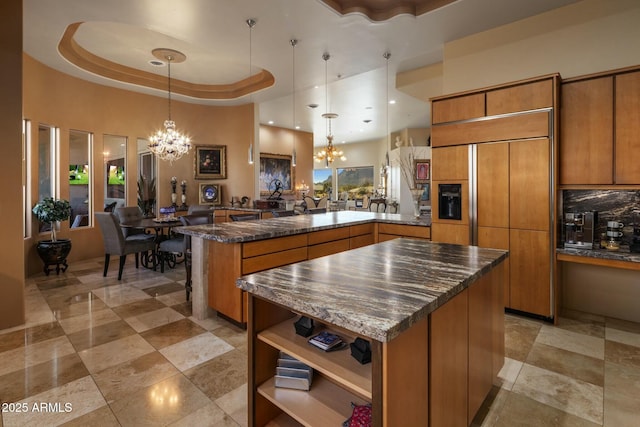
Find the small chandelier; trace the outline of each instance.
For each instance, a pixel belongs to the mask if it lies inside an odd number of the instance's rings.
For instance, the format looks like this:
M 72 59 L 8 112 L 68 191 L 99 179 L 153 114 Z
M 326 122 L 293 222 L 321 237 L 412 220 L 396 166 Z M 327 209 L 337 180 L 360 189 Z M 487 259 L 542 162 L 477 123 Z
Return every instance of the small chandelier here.
M 186 61 L 186 56 L 180 52 L 170 49 L 160 48 L 152 50 L 152 53 L 156 58 L 167 61 L 168 67 L 168 119 L 164 121 L 164 130 L 159 130 L 149 138 L 148 148 L 154 154 L 162 160 L 166 160 L 172 162 L 179 159 L 189 151 L 191 147 L 190 138 L 176 130 L 175 122 L 171 118 L 171 62 L 176 62 L 178 63 Z
M 330 113 L 328 105 L 328 94 L 327 71 L 327 62 L 330 57 L 329 53 L 324 53 L 322 57 L 325 62 L 325 104 L 328 111 L 321 116 L 326 119 L 328 123 L 328 128 L 326 148 L 320 151 L 314 155 L 315 161 L 319 162 L 324 161 L 327 168 L 334 160 L 340 159 L 345 162 L 346 158 L 342 150 L 336 149 L 333 145 L 333 136 L 331 130 L 331 120 L 339 116 L 335 113 Z

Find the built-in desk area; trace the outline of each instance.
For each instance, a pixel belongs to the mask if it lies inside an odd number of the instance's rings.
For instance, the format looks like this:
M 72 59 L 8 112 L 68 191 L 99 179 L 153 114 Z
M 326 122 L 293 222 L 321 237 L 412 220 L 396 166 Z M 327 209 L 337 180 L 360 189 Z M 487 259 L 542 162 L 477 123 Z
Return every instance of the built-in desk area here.
M 416 218 L 410 215 L 376 213 L 368 212 L 340 211 L 323 214 L 305 215 L 249 221 L 220 223 L 177 228 L 176 231 L 192 236 L 192 308 L 194 317 L 201 319 L 213 314 L 212 310 L 239 324 L 247 324 L 247 295 L 235 286 L 236 279 L 243 275 L 340 252 L 399 237 L 411 237 L 430 239 L 430 218 Z
M 238 286 L 249 294 L 249 323 L 249 426 L 298 425 L 316 426 L 339 425 L 351 414 L 351 402 L 372 404 L 373 426 L 468 426 L 492 387 L 493 382 L 504 361 L 504 329 L 503 288 L 505 251 L 468 246 L 435 243 L 425 240 L 403 238 L 244 276 L 237 281 Z M 294 322 L 300 314 L 313 318 L 318 330 L 325 328 L 337 333 L 351 343 L 357 336 L 371 342 L 372 362 L 363 366 L 351 357 L 348 349 L 326 353 L 308 344 L 305 338 L 294 333 Z M 273 385 L 280 350 L 314 368 L 313 380 L 309 391 L 282 389 Z

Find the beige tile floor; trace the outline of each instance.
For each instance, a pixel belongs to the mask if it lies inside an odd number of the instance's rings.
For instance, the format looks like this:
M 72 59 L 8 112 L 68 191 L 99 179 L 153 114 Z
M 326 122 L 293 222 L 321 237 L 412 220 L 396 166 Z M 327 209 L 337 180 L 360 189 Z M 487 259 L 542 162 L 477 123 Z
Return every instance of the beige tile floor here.
M 192 317 L 190 304 L 185 301 L 183 266 L 162 274 L 133 266 L 129 259 L 121 283 L 116 280 L 115 265 L 106 279 L 102 277 L 102 259 L 72 263 L 66 274 L 29 278 L 26 290 L 27 324 L 21 327 L 0 331 L 0 400 L 3 405 L 0 426 L 141 426 L 145 425 L 198 426 L 247 426 L 246 394 L 247 343 L 244 331 L 221 319 L 196 320 Z M 574 312 L 562 314 L 558 327 L 539 321 L 506 314 L 506 360 L 497 382 L 473 423 L 474 426 L 640 426 L 640 324 Z

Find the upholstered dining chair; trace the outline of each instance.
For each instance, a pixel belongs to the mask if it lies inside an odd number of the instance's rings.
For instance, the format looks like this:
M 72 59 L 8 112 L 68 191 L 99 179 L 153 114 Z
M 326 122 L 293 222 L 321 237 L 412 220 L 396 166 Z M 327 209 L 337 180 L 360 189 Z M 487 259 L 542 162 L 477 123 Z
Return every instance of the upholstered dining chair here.
M 137 221 L 143 219 L 142 212 L 138 206 L 127 206 L 123 207 L 118 207 L 113 210 L 118 219 L 120 223 L 127 223 Z M 132 235 L 139 234 L 143 234 L 146 232 L 142 229 L 128 228 L 124 230 L 125 237 Z
M 95 216 L 102 232 L 105 254 L 105 263 L 103 277 L 106 277 L 109 265 L 110 255 L 116 255 L 120 256 L 119 263 L 118 280 L 121 280 L 127 254 L 135 254 L 135 264 L 137 269 L 139 266 L 139 253 L 149 251 L 155 252 L 155 236 L 146 234 L 139 234 L 126 237 L 125 236 L 117 218 L 112 212 L 96 212 Z
M 230 214 L 229 217 L 232 221 L 243 221 L 260 219 L 260 215 L 256 213 L 257 214 Z
M 186 276 L 185 287 L 187 300 L 188 302 L 192 288 L 192 271 L 191 248 L 191 236 L 187 235 L 184 235 L 184 249 Z M 179 217 L 180 220 L 184 226 L 208 224 L 213 224 L 213 217 L 209 214 L 203 214 L 200 212 L 190 215 L 186 215 Z

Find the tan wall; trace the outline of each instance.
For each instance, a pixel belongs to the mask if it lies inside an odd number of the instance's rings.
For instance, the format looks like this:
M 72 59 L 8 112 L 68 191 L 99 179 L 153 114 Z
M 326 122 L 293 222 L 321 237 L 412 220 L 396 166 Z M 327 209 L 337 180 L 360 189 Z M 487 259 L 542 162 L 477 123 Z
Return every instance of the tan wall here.
M 637 42 L 640 38 L 640 3 L 636 0 L 584 0 L 579 2 L 504 26 L 447 43 L 444 50 L 443 87 L 444 94 L 479 88 L 546 74 L 558 72 L 565 78 L 640 64 L 640 51 L 637 47 Z
M 25 319 L 24 288 L 24 253 L 18 249 L 23 245 L 22 208 L 22 176 L 23 172 L 22 153 L 22 133 L 21 129 L 22 111 L 21 89 L 22 85 L 22 0 L 4 0 L 0 6 L 1 25 L 0 26 L 0 50 L 3 55 L 3 65 L 0 69 L 0 92 L 3 98 L 0 104 L 0 126 L 3 130 L 2 153 L 0 157 L 0 177 L 3 187 L 4 200 L 0 204 L 0 216 L 3 225 L 2 242 L 0 246 L 0 258 L 2 265 L 0 272 L 0 330 L 24 323 Z
M 94 171 L 102 171 L 102 147 L 104 134 L 128 137 L 127 168 L 127 205 L 136 205 L 137 193 L 136 179 L 137 171 L 136 140 L 147 136 L 162 125 L 167 112 L 167 98 L 139 94 L 90 83 L 58 72 L 25 55 L 23 78 L 24 117 L 32 121 L 32 170 L 37 171 L 37 129 L 39 122 L 60 128 L 60 161 L 62 165 L 69 164 L 68 136 L 70 128 L 94 133 Z M 192 137 L 194 145 L 226 145 L 227 157 L 227 179 L 215 181 L 222 185 L 223 200 L 228 201 L 227 195 L 251 195 L 255 193 L 252 167 L 247 163 L 247 152 L 253 129 L 253 104 L 234 107 L 216 107 L 190 104 L 172 101 L 172 116 L 180 130 L 186 131 Z M 180 181 L 187 180 L 187 204 L 198 204 L 198 184 L 203 181 L 194 180 L 194 150 L 174 163 L 160 162 L 157 184 L 159 206 L 170 205 L 170 178 L 175 175 Z M 61 226 L 60 238 L 72 237 L 73 248 L 69 257 L 70 265 L 77 260 L 103 255 L 100 232 L 97 226 L 70 230 L 67 221 Z M 28 275 L 40 271 L 41 266 L 34 249 L 34 242 L 44 237 L 36 235 L 24 241 Z M 95 172 L 94 177 L 94 204 L 99 209 L 103 203 L 103 174 Z M 60 179 L 62 198 L 68 198 L 69 192 L 66 170 L 63 166 Z M 31 184 L 32 197 L 31 206 L 37 201 L 37 176 L 33 177 Z

